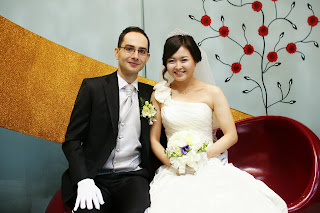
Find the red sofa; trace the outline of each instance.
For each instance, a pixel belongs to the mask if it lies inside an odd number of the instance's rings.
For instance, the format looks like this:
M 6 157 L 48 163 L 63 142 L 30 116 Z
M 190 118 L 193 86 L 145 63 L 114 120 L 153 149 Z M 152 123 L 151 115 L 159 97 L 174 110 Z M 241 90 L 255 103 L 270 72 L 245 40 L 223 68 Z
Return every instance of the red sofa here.
M 316 213 L 320 212 L 320 144 L 319 138 L 306 126 L 292 119 L 280 116 L 258 116 L 236 122 L 237 131 L 239 137 L 238 142 L 233 147 L 229 149 L 229 161 L 239 168 L 253 175 L 258 179 L 262 180 L 285 200 L 288 206 L 289 212 L 304 213 Z M 59 189 L 50 202 L 45 213 L 70 213 L 71 211 L 63 205 L 61 198 L 61 192 Z M 221 138 L 222 132 L 218 131 L 217 135 Z

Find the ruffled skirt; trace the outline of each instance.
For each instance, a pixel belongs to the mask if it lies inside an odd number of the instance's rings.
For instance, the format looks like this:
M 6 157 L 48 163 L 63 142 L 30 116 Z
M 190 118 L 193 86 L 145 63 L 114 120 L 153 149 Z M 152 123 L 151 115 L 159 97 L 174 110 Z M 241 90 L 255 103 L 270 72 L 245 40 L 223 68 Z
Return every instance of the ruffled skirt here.
M 288 213 L 286 204 L 282 198 L 269 188 L 266 184 L 259 180 L 257 180 L 251 175 L 235 167 L 231 164 L 224 165 L 216 158 L 212 158 L 202 167 L 200 167 L 195 175 L 184 175 L 178 176 L 174 169 L 163 166 L 159 168 L 150 186 L 151 205 L 144 213 L 180 213 L 195 213 L 197 212 L 206 213 Z

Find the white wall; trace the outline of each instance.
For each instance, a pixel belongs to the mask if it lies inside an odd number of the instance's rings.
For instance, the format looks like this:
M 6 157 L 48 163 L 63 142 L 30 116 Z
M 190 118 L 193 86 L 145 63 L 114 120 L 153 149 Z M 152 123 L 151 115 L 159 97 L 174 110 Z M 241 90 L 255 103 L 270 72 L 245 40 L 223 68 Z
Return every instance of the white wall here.
M 0 0 L 0 15 L 21 26 L 45 38 L 70 49 L 77 52 L 97 60 L 108 64 L 117 67 L 117 61 L 114 57 L 114 49 L 117 45 L 118 38 L 123 29 L 132 25 L 142 27 L 141 4 L 141 0 Z
M 117 66 L 117 62 L 114 58 L 113 51 L 120 33 L 126 26 L 133 25 L 144 27 L 151 41 L 151 57 L 146 67 L 146 77 L 157 81 L 159 74 L 161 63 L 163 45 L 168 33 L 177 27 L 192 34 L 197 42 L 207 37 L 218 35 L 214 31 L 198 22 L 191 20 L 187 15 L 193 15 L 199 20 L 204 14 L 201 0 L 68 0 L 0 0 L 0 15 L 33 32 L 70 49 L 113 66 Z M 268 109 L 270 115 L 280 115 L 290 117 L 299 121 L 311 128 L 320 137 L 320 114 L 318 110 L 320 101 L 320 94 L 318 90 L 320 48 L 316 48 L 312 43 L 300 43 L 296 46 L 306 57 L 305 61 L 301 60 L 300 53 L 290 55 L 285 50 L 278 53 L 281 66 L 270 69 L 265 75 L 265 82 L 268 89 L 268 104 L 280 99 L 280 90 L 276 85 L 278 81 L 282 84 L 283 91 L 286 95 L 289 79 L 293 79 L 291 91 L 286 101 L 296 100 L 296 104 L 276 104 Z M 230 64 L 239 60 L 244 51 L 230 39 L 221 37 L 213 39 L 209 39 L 202 43 L 202 48 L 207 52 L 217 84 L 222 88 L 229 101 L 231 107 L 253 115 L 265 115 L 261 94 L 258 89 L 248 94 L 242 94 L 243 90 L 250 89 L 256 86 L 252 82 L 244 80 L 243 76 L 249 76 L 261 83 L 261 72 L 258 53 L 243 57 L 241 72 L 234 75 L 230 81 L 225 84 L 224 80 L 231 75 L 230 67 L 224 65 L 214 58 L 217 53 L 224 62 Z M 207 14 L 212 18 L 211 28 L 218 29 L 222 25 L 219 17 L 224 16 L 224 24 L 229 27 L 230 32 L 229 36 L 243 46 L 246 44 L 241 26 L 244 22 L 247 28 L 246 34 L 249 43 L 253 45 L 257 51 L 261 52 L 263 47 L 262 37 L 257 34 L 257 29 L 262 23 L 262 15 L 252 10 L 251 5 L 240 7 L 234 7 L 226 1 L 215 2 L 207 0 L 204 3 Z M 271 25 L 269 35 L 265 37 L 267 52 L 271 51 L 278 40 L 280 32 L 286 32 L 278 47 L 303 39 L 309 33 L 310 27 L 307 23 L 307 18 L 313 13 L 307 7 L 307 1 L 296 1 L 296 5 L 292 12 L 287 18 L 298 26 L 298 30 L 294 30 L 288 22 L 283 20 L 278 20 Z M 261 0 L 266 24 L 275 18 L 275 7 L 274 2 L 267 0 Z M 292 0 L 276 1 L 279 17 L 284 17 L 288 14 Z M 308 40 L 313 40 L 320 43 L 320 23 L 313 28 Z M 309 0 L 317 17 L 320 18 L 320 2 L 316 0 Z M 235 4 L 239 4 L 241 0 L 229 0 Z M 241 2 L 254 2 L 249 0 Z

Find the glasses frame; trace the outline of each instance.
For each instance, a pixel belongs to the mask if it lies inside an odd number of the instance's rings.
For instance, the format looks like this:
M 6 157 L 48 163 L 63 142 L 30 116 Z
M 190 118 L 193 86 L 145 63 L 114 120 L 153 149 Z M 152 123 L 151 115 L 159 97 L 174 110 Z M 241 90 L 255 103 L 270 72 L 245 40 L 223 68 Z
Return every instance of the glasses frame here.
M 137 51 L 138 51 L 138 55 L 144 57 L 148 55 L 149 51 L 146 49 L 137 49 L 129 46 L 125 46 L 123 47 L 118 47 L 119 49 L 121 48 L 125 49 L 124 50 L 127 54 L 131 54 L 131 55 L 135 53 Z M 129 48 L 132 50 L 127 49 Z M 143 51 L 143 53 L 140 52 Z

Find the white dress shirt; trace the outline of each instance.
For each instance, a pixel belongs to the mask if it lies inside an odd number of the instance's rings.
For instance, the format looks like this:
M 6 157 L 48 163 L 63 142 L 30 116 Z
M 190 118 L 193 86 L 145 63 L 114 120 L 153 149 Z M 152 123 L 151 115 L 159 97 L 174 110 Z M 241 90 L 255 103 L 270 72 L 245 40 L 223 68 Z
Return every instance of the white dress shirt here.
M 131 84 L 134 88 L 132 95 L 132 105 L 130 110 L 121 121 L 119 117 L 118 129 L 118 133 L 116 146 L 110 155 L 107 161 L 104 165 L 102 170 L 100 174 L 116 173 L 118 172 L 135 171 L 141 169 L 140 165 L 141 161 L 141 149 L 140 136 L 141 132 L 140 117 L 140 112 L 138 96 L 138 81 L 137 79 Z M 119 99 L 120 109 L 121 109 L 126 99 L 126 94 L 125 87 L 128 83 L 122 78 L 118 75 L 119 95 Z

